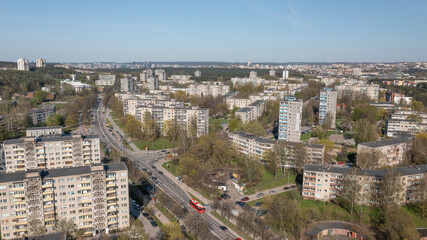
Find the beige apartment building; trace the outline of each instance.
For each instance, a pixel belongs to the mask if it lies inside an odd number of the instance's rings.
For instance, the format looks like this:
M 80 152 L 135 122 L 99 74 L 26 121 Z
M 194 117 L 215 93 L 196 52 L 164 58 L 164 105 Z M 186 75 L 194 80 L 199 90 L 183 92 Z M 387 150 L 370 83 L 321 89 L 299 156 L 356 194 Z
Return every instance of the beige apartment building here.
M 135 118 L 143 122 L 145 112 L 149 112 L 154 120 L 159 124 L 161 130 L 163 129 L 163 125 L 164 121 L 171 121 L 176 120 L 181 129 L 189 131 L 196 125 L 197 131 L 197 137 L 208 134 L 209 128 L 209 109 L 205 108 L 200 108 L 196 106 L 190 107 L 179 107 L 173 106 L 167 107 L 155 106 L 150 104 L 146 106 L 141 106 L 136 109 Z M 193 121 L 196 121 L 196 124 L 193 124 Z
M 241 108 L 247 107 L 249 105 L 255 101 L 257 100 L 246 98 L 235 98 L 231 97 L 233 98 L 226 98 L 226 101 L 227 107 L 229 110 L 233 110 L 234 107 Z
M 236 112 L 235 110 L 235 116 L 240 118 L 242 121 L 243 122 L 253 121 L 258 119 L 263 113 L 265 108 L 265 102 L 261 100 L 257 100 L 247 106 L 237 110 Z
M 5 160 L 6 172 L 13 172 L 31 170 L 38 170 L 59 168 L 74 167 L 101 163 L 100 148 L 100 141 L 97 135 L 90 135 L 86 136 L 76 135 L 51 135 L 49 136 L 28 137 L 17 139 L 7 140 L 3 142 L 3 147 Z
M 229 139 L 233 145 L 237 147 L 238 151 L 245 155 L 259 157 L 257 158 L 262 158 L 264 154 L 267 150 L 272 149 L 276 141 L 271 139 L 268 139 L 256 136 L 256 135 L 244 132 L 239 131 L 237 132 L 229 132 Z
M 113 164 L 75 167 L 60 169 L 53 169 L 42 171 L 32 171 L 0 174 L 0 207 L 1 211 L 0 222 L 2 239 L 9 239 L 20 238 L 34 234 L 38 230 L 44 228 L 48 231 L 53 231 L 56 225 L 62 220 L 69 220 L 74 222 L 78 229 L 82 229 L 87 237 L 100 233 L 107 233 L 111 231 L 123 229 L 129 226 L 128 172 L 125 163 L 115 163 Z
M 221 82 L 216 82 L 210 83 L 212 82 L 205 82 L 207 83 L 195 84 L 190 84 L 188 88 L 187 89 L 187 94 L 191 95 L 202 96 L 208 96 L 210 95 L 215 97 L 220 96 L 222 96 L 230 92 L 230 86 L 226 85 Z
M 27 128 L 26 131 L 26 137 L 34 137 L 52 135 L 61 135 L 63 134 L 63 130 L 61 126 L 51 126 L 49 127 L 37 127 Z
M 329 201 L 341 196 L 345 182 L 349 175 L 351 169 L 342 167 L 338 167 L 315 165 L 305 165 L 304 168 L 302 192 L 302 197 L 306 199 Z M 421 191 L 417 186 L 423 179 L 427 177 L 427 165 L 417 165 L 419 166 L 414 166 L 395 168 L 395 169 L 400 175 L 402 186 L 401 193 L 399 194 L 400 204 L 419 202 Z M 374 197 L 379 190 L 379 184 L 387 170 L 357 170 L 356 179 L 361 187 L 360 196 L 357 200 L 357 204 L 370 205 L 378 204 L 377 200 Z

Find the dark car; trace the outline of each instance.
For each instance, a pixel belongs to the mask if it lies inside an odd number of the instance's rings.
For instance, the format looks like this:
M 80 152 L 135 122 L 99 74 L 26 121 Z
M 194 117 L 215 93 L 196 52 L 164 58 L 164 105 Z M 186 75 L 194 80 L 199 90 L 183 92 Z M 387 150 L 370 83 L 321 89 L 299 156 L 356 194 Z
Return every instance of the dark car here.
M 221 225 L 219 226 L 221 230 L 222 229 L 224 231 L 228 231 L 228 228 L 226 226 Z
M 296 187 L 296 185 L 294 185 L 290 186 L 291 189 L 295 189 Z
M 144 212 L 143 211 L 142 215 L 147 218 L 149 217 L 149 214 Z
M 240 200 L 243 202 L 250 200 L 249 199 L 249 197 L 245 197 Z
M 163 172 L 161 171 L 157 172 L 160 174 L 163 174 Z
M 261 206 L 263 204 L 260 202 L 258 202 L 253 205 L 256 207 Z
M 224 193 L 220 196 L 224 199 L 230 199 L 231 197 L 226 193 Z
M 284 187 L 283 190 L 285 190 L 285 191 L 290 189 L 290 187 Z
M 153 180 L 157 180 L 157 177 L 153 176 L 152 179 Z
M 238 204 L 241 208 L 245 207 L 246 203 L 245 202 L 241 202 Z
M 154 166 L 151 167 L 154 169 L 156 169 L 156 167 Z
M 240 201 L 236 201 L 235 204 L 238 205 L 242 202 Z
M 158 226 L 156 221 L 153 220 L 150 222 L 153 227 L 157 227 Z
M 151 217 L 147 217 L 147 219 L 150 221 L 152 221 L 155 220 Z
M 146 172 L 148 170 L 146 168 L 142 168 L 142 170 Z

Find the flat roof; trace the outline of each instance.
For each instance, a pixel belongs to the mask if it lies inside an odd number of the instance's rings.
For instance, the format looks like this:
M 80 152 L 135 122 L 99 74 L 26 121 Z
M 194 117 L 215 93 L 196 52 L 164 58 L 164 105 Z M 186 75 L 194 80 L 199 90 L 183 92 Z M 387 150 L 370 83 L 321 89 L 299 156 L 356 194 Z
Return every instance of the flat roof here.
M 351 168 L 337 167 L 332 166 L 310 165 L 304 165 L 304 171 L 309 171 L 324 172 L 335 173 L 346 174 L 350 172 Z M 395 170 L 399 172 L 402 176 L 418 174 L 426 173 L 427 171 L 427 164 L 423 164 L 425 165 L 408 166 L 395 168 Z M 365 174 L 369 176 L 381 177 L 386 173 L 385 169 L 374 170 L 364 169 L 358 170 L 360 171 L 358 171 L 360 175 L 364 175 Z
M 377 141 L 361 143 L 359 144 L 361 145 L 373 148 L 381 147 L 386 146 L 403 143 L 405 143 L 409 142 L 409 139 L 407 137 L 401 136 L 403 137 L 399 137 L 390 139 L 382 139 Z
M 40 175 L 43 179 L 48 178 L 53 178 L 65 176 L 71 176 L 76 175 L 87 174 L 92 173 L 91 166 L 82 166 L 80 167 L 75 167 L 61 168 L 44 170 L 40 171 Z M 26 172 L 22 172 L 10 173 L 0 173 L 0 182 L 6 182 L 21 181 L 26 178 Z M 119 163 L 112 163 L 103 165 L 103 169 L 107 172 L 111 172 L 122 171 L 127 170 L 125 163 L 121 162 Z M 33 172 L 32 170 L 27 172 Z
M 34 127 L 28 128 L 25 130 L 35 130 L 50 129 L 62 129 L 62 126 L 49 126 L 45 127 Z
M 236 131 L 238 132 L 231 132 L 228 134 L 235 134 L 245 138 L 253 139 L 253 140 L 264 143 L 272 144 L 276 143 L 276 141 L 271 139 L 263 138 L 253 134 L 241 131 Z
M 320 144 L 308 144 L 307 147 L 312 148 L 316 148 L 323 149 L 324 147 L 324 145 Z

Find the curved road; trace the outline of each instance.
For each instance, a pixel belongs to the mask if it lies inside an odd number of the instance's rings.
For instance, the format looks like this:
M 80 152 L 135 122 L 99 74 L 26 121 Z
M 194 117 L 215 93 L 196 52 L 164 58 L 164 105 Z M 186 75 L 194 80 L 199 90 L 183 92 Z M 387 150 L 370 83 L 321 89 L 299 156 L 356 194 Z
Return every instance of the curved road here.
M 159 151 L 147 152 L 138 150 L 134 151 L 129 150 L 121 143 L 117 137 L 112 136 L 105 126 L 105 121 L 106 115 L 102 112 L 106 110 L 102 105 L 102 96 L 99 102 L 98 107 L 95 111 L 95 123 L 94 130 L 99 134 L 101 141 L 112 147 L 114 147 L 126 155 L 128 159 L 132 161 L 140 169 L 145 168 L 153 174 L 161 183 L 159 184 L 155 184 L 155 187 L 158 187 L 171 197 L 182 204 L 184 206 L 189 206 L 189 202 L 190 196 L 181 188 L 177 185 L 176 180 L 168 178 L 167 175 L 159 174 L 157 169 L 152 168 L 157 161 L 165 157 L 165 155 Z M 219 228 L 220 224 L 217 219 L 210 215 L 205 213 L 206 214 L 199 214 L 201 220 L 206 222 L 210 231 L 218 238 L 222 240 L 234 239 L 240 237 L 230 231 L 224 231 Z M 125 135 L 122 134 L 124 140 L 128 140 Z M 115 129 L 116 134 L 117 129 Z

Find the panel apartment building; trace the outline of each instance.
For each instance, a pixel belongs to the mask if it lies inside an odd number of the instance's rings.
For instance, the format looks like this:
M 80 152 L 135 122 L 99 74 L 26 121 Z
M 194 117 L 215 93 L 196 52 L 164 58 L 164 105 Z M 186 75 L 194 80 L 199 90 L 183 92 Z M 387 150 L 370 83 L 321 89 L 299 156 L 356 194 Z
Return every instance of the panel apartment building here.
M 378 168 L 390 166 L 395 166 L 400 164 L 404 159 L 404 157 L 411 144 L 411 141 L 408 135 L 404 134 L 406 135 L 401 135 L 391 139 L 382 139 L 378 141 L 371 142 L 367 142 L 358 144 L 357 151 L 357 155 L 360 156 L 360 154 L 368 152 L 374 152 L 379 158 L 378 165 L 371 168 Z
M 237 132 L 228 132 L 229 139 L 233 145 L 237 147 L 238 151 L 245 155 L 257 157 L 261 159 L 266 151 L 273 148 L 273 147 L 276 142 L 275 140 L 260 137 L 249 133 L 239 131 Z
M 319 123 L 321 124 L 326 123 L 328 115 L 329 114 L 331 119 L 330 120 L 330 128 L 335 128 L 336 122 L 336 116 L 337 96 L 337 92 L 330 88 L 324 88 L 320 93 L 319 114 Z
M 190 84 L 188 88 L 187 89 L 187 94 L 191 95 L 202 96 L 207 96 L 212 95 L 210 96 L 216 97 L 226 95 L 229 91 L 230 93 L 230 86 L 226 85 L 221 82 L 212 82 L 214 83 L 207 82 L 209 83 L 195 84 Z
M 261 100 L 258 100 L 253 102 L 247 106 L 237 110 L 236 112 L 235 110 L 235 116 L 240 118 L 242 121 L 243 122 L 254 121 L 258 119 L 263 113 L 265 109 L 265 101 Z
M 73 221 L 78 229 L 82 229 L 86 236 L 92 236 L 99 233 L 109 233 L 110 231 L 123 229 L 129 226 L 128 185 L 127 169 L 125 163 L 115 163 L 113 164 L 75 167 L 62 169 L 53 169 L 41 171 L 34 171 L 10 173 L 0 173 L 0 207 L 1 211 L 0 220 L 2 239 L 15 239 L 33 235 L 38 228 L 44 227 L 48 232 L 53 231 L 58 222 L 64 219 Z
M 351 170 L 349 168 L 314 165 L 305 165 L 304 167 L 302 193 L 302 198 L 315 200 L 330 201 L 338 197 L 342 194 L 342 190 Z M 395 169 L 400 175 L 400 179 L 403 186 L 399 195 L 399 204 L 412 203 L 420 201 L 420 194 L 422 194 L 424 190 L 418 188 L 419 183 L 427 177 L 427 165 L 417 165 L 419 166 L 414 166 L 395 168 Z M 357 204 L 368 205 L 375 205 L 379 203 L 374 197 L 378 191 L 379 185 L 387 170 L 358 170 L 356 179 L 361 187 L 360 196 L 357 200 Z
M 398 133 L 405 132 L 411 134 L 415 134 L 427 130 L 427 114 L 422 112 L 406 110 L 396 110 L 390 114 L 388 121 L 387 119 L 386 132 L 388 137 L 392 137 Z
M 149 112 L 154 120 L 158 123 L 161 130 L 163 127 L 163 122 L 167 120 L 171 121 L 175 119 L 182 130 L 187 130 L 189 133 L 193 125 L 193 120 L 197 121 L 196 122 L 197 128 L 197 137 L 208 134 L 209 130 L 209 108 L 200 108 L 196 106 L 190 107 L 181 107 L 171 106 L 167 107 L 157 106 L 151 104 L 146 106 L 141 106 L 136 109 L 135 116 L 136 120 L 144 121 L 144 116 L 145 112 Z
M 38 125 L 38 124 L 46 122 L 47 118 L 51 116 L 55 113 L 56 107 L 55 109 L 55 105 L 45 105 L 40 109 L 30 110 L 28 111 L 28 115 L 34 125 Z
M 279 131 L 278 140 L 284 140 L 290 142 L 300 142 L 301 129 L 302 111 L 302 100 L 298 100 L 294 97 L 290 96 L 286 96 L 284 101 L 281 101 L 280 105 L 279 116 Z
M 100 141 L 97 135 L 92 135 L 85 136 L 77 135 L 51 135 L 49 136 L 33 136 L 17 139 L 7 140 L 3 142 L 3 146 L 5 159 L 6 172 L 13 172 L 31 170 L 38 170 L 60 168 L 72 167 L 96 164 L 101 163 L 100 148 Z
M 378 100 L 379 92 L 379 85 L 377 84 L 366 84 L 368 83 L 361 81 L 351 80 L 335 87 L 338 92 L 338 97 L 342 97 L 343 95 L 347 93 L 352 94 L 353 98 L 357 97 L 361 95 L 365 95 L 376 102 Z

